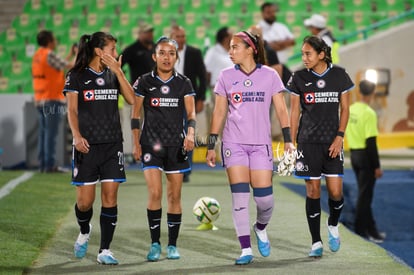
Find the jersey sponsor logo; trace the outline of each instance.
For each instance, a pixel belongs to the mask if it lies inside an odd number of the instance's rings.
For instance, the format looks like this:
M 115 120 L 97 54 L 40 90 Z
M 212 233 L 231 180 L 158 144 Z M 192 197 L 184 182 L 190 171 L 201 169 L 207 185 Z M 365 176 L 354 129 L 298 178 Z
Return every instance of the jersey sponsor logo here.
M 105 80 L 102 78 L 100 77 L 95 80 L 96 84 L 100 86 L 104 86 L 105 84 Z
M 243 84 L 244 84 L 245 87 L 249 87 L 252 86 L 253 83 L 252 82 L 250 79 L 246 79 Z
M 243 99 L 242 98 L 242 93 L 240 92 L 235 92 L 231 94 L 233 104 L 234 103 L 241 103 Z
M 116 89 L 98 89 L 96 90 L 84 90 L 83 93 L 84 97 L 84 101 L 106 100 L 118 100 L 118 90 Z
M 95 100 L 95 95 L 94 90 L 85 90 L 83 91 L 84 101 L 91 101 Z
M 150 103 L 151 101 L 151 106 L 154 107 L 159 107 L 160 103 L 160 98 L 151 98 Z
M 337 92 L 306 92 L 308 93 L 304 93 L 305 102 L 306 104 L 325 103 L 338 103 L 339 101 L 339 93 Z
M 326 85 L 325 81 L 322 79 L 321 79 L 317 81 L 317 87 L 320 88 L 324 88 Z
M 151 98 L 150 102 L 152 107 L 178 107 L 180 99 L 178 98 Z
M 164 94 L 168 94 L 170 92 L 170 88 L 168 86 L 164 85 L 160 87 L 161 93 Z
M 305 94 L 304 92 L 304 97 L 306 105 L 307 104 L 314 104 L 315 102 L 315 93 L 313 92 L 306 92 Z

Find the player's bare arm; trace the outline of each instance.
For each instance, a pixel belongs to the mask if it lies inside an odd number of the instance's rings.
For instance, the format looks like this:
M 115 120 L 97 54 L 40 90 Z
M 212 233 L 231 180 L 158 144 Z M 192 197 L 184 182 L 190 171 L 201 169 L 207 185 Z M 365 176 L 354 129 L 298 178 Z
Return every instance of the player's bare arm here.
M 72 93 L 67 93 L 67 112 L 68 120 L 71 130 L 73 138 L 73 142 L 76 150 L 83 153 L 88 153 L 90 147 L 88 141 L 84 138 L 82 136 L 79 129 L 78 114 L 78 93 L 74 93 L 70 92 Z
M 133 120 L 138 121 L 138 124 L 142 123 L 140 122 L 141 118 L 140 117 L 144 99 L 144 98 L 145 97 L 135 96 L 135 102 L 132 107 L 131 114 L 131 125 L 132 139 L 133 147 L 132 151 L 134 159 L 138 161 L 140 160 L 142 152 L 140 142 L 140 140 L 139 142 L 141 130 L 140 129 L 140 125 L 133 126 Z
M 185 150 L 187 151 L 191 151 L 194 149 L 195 141 L 195 124 L 196 120 L 195 103 L 194 96 L 188 96 L 184 97 L 184 102 L 187 115 L 188 125 L 187 134 L 183 145 Z

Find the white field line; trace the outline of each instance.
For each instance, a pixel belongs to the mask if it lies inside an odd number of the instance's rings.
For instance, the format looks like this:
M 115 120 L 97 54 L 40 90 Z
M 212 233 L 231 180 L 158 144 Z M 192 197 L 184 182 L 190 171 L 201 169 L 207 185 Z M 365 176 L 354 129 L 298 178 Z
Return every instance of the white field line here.
M 29 179 L 33 176 L 34 173 L 32 172 L 25 172 L 24 174 L 10 181 L 0 189 L 0 199 L 1 199 L 9 194 L 10 194 L 11 191 L 21 183 Z

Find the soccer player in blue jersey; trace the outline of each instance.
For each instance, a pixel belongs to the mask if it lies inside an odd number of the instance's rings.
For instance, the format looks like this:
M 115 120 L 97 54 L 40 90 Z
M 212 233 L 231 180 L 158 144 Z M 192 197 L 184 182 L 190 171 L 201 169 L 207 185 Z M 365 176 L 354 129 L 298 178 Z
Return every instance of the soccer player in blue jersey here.
M 328 241 L 330 250 L 334 252 L 338 251 L 340 247 L 340 239 L 338 229 L 338 223 L 344 201 L 342 190 L 342 182 L 344 158 L 343 153 L 343 139 L 349 116 L 349 91 L 354 85 L 349 76 L 343 68 L 333 65 L 330 52 L 331 50 L 321 38 L 316 36 L 309 36 L 304 39 L 302 50 L 302 58 L 305 68 L 294 73 L 287 85 L 287 89 L 291 92 L 291 125 L 293 141 L 297 143 L 297 156 L 295 176 L 305 179 L 306 185 L 306 215 L 312 239 L 312 245 L 309 257 L 321 257 L 323 253 L 323 245 L 320 233 L 320 222 L 321 208 L 320 204 L 321 178 L 325 176 L 329 199 L 329 217 L 327 222 L 328 232 Z
M 194 147 L 196 121 L 194 96 L 195 92 L 189 78 L 176 72 L 174 66 L 178 57 L 178 47 L 176 41 L 162 36 L 156 43 L 153 58 L 156 64 L 154 70 L 138 78 L 133 86 L 137 98 L 132 110 L 131 125 L 133 136 L 133 154 L 135 159 L 142 161 L 143 168 L 148 190 L 147 216 L 151 238 L 151 246 L 147 257 L 147 261 L 159 261 L 161 253 L 161 244 L 160 240 L 162 208 L 162 171 L 166 173 L 167 183 L 167 200 L 168 204 L 167 213 L 168 234 L 167 259 L 179 259 L 180 255 L 177 248 L 177 241 L 182 218 L 181 193 L 184 173 L 191 170 L 187 155 Z M 140 116 L 142 108 L 144 109 L 144 121 L 141 132 Z M 187 131 L 183 128 L 187 124 Z M 183 117 L 187 118 L 186 124 Z
M 263 42 L 262 38 L 247 31 L 237 32 L 231 39 L 229 54 L 234 66 L 221 71 L 214 91 L 216 95 L 208 144 L 207 163 L 210 167 L 215 167 L 216 155 L 214 148 L 219 134 L 224 125 L 222 136 L 222 161 L 229 179 L 232 198 L 232 216 L 238 239 L 242 250 L 241 254 L 235 261 L 235 265 L 245 265 L 251 263 L 253 259 L 253 253 L 251 248 L 249 207 L 250 193 L 250 187 L 253 191 L 253 197 L 256 204 L 257 214 L 253 227 L 256 237 L 260 254 L 265 257 L 270 255 L 271 246 L 267 235 L 266 228 L 272 216 L 274 204 L 274 200 L 272 184 L 273 164 L 273 156 L 271 134 L 270 111 L 272 102 L 276 110 L 283 133 L 285 144 L 285 150 L 293 150 L 294 148 L 291 142 L 288 113 L 283 94 L 285 88 L 277 72 L 272 68 L 266 66 Z
M 133 104 L 135 100 L 132 88 L 121 69 L 121 57 L 117 61 L 116 38 L 110 34 L 102 32 L 97 32 L 90 35 L 83 35 L 79 42 L 79 50 L 74 67 L 69 71 L 63 91 L 67 98 L 68 106 L 68 120 L 73 135 L 72 184 L 76 186 L 77 201 L 75 207 L 75 212 L 80 229 L 79 235 L 74 246 L 74 253 L 77 258 L 83 258 L 86 253 L 91 232 L 91 222 L 95 197 L 96 184 L 101 181 L 101 196 L 102 204 L 100 216 L 101 240 L 97 262 L 103 264 L 115 265 L 119 262 L 113 255 L 109 248 L 112 241 L 117 221 L 117 194 L 119 185 L 126 180 L 124 167 L 123 142 L 118 105 L 119 97 L 121 93 L 128 104 Z

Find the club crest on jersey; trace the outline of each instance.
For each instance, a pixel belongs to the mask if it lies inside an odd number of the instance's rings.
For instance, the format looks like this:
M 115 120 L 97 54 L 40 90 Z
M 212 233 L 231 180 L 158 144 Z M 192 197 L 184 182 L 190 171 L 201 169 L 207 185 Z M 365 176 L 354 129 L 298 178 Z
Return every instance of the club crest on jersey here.
M 304 99 L 306 104 L 314 104 L 315 102 L 315 93 L 313 92 L 306 92 L 308 93 L 304 93 Z
M 97 85 L 101 86 L 105 85 L 105 80 L 102 78 L 100 77 L 95 80 L 95 81 Z
M 242 93 L 240 92 L 235 92 L 231 94 L 232 102 L 235 103 L 241 103 L 242 101 Z
M 244 84 L 245 87 L 249 87 L 252 86 L 252 81 L 250 79 L 246 79 L 243 84 Z
M 94 90 L 85 90 L 83 91 L 84 101 L 91 101 L 95 100 L 95 95 Z
M 168 94 L 170 92 L 170 88 L 168 86 L 164 85 L 160 87 L 160 90 L 162 94 Z
M 324 88 L 326 85 L 325 81 L 322 79 L 321 79 L 316 82 L 318 83 L 316 83 L 318 88 Z
M 143 161 L 145 162 L 149 162 L 151 159 L 152 158 L 150 153 L 146 153 L 143 157 Z
M 151 98 L 150 103 L 152 107 L 159 107 L 160 105 L 160 98 Z

